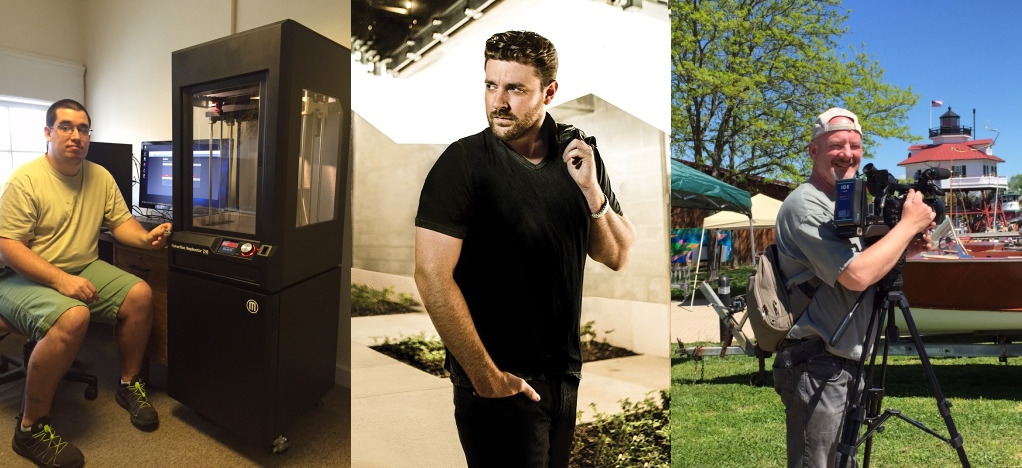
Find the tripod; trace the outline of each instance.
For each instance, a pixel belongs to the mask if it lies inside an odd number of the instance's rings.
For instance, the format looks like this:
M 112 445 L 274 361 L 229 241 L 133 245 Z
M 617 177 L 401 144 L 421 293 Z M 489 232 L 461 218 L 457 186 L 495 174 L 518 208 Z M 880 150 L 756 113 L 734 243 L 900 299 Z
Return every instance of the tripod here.
M 840 456 L 838 467 L 850 466 L 849 459 L 855 456 L 858 446 L 864 443 L 863 468 L 869 468 L 873 434 L 882 431 L 884 423 L 892 416 L 903 420 L 952 446 L 956 451 L 963 467 L 971 467 L 962 444 L 962 437 L 958 432 L 950 412 L 951 402 L 945 399 L 927 355 L 917 328 L 911 314 L 907 300 L 901 289 L 903 283 L 902 274 L 905 258 L 903 253 L 894 268 L 877 283 L 877 294 L 859 362 L 852 388 L 858 389 L 865 375 L 865 389 L 856 401 L 856 391 L 849 392 L 849 404 L 846 414 L 842 437 L 837 449 Z M 936 401 L 939 412 L 947 428 L 949 437 L 945 437 L 921 423 L 906 416 L 896 409 L 890 408 L 880 412 L 884 391 L 890 340 L 898 340 L 899 334 L 895 321 L 895 304 L 899 308 L 912 338 Z M 873 385 L 877 354 L 880 346 L 880 330 L 886 318 L 885 336 L 878 385 Z M 838 339 L 851 316 L 851 312 L 838 329 L 833 341 Z M 868 369 L 865 364 L 867 349 L 871 349 Z M 867 431 L 861 437 L 857 436 L 865 422 Z M 864 294 L 858 300 L 863 300 Z M 872 348 L 868 347 L 872 341 Z

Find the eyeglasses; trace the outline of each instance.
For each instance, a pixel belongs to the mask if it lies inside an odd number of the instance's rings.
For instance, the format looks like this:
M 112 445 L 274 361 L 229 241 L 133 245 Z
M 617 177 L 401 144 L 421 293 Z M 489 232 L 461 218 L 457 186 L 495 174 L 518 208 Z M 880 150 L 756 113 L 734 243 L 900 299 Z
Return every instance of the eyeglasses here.
M 62 124 L 50 128 L 52 128 L 62 135 L 71 135 L 76 129 L 81 137 L 88 138 L 91 134 L 93 130 L 87 125 L 80 125 L 76 127 L 68 124 Z

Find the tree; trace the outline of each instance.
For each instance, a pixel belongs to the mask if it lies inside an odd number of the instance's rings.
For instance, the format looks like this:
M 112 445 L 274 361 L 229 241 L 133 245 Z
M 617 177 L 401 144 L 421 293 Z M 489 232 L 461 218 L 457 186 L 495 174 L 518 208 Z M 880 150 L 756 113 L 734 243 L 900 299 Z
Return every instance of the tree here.
M 1022 192 L 1022 174 L 1017 174 L 1010 177 L 1008 182 L 1008 186 L 1009 190 L 1017 192 Z
M 801 182 L 812 169 L 806 149 L 811 133 L 811 123 L 815 116 L 833 105 L 850 109 L 863 119 L 865 158 L 873 158 L 870 149 L 877 138 L 898 138 L 910 141 L 922 138 L 911 134 L 905 122 L 908 110 L 920 100 L 913 91 L 882 82 L 884 70 L 865 51 L 865 46 L 837 54 L 837 41 L 845 32 L 847 15 L 839 12 L 840 0 L 671 0 L 672 44 L 672 151 L 675 157 L 714 167 L 712 175 L 733 184 L 744 182 L 749 175 Z

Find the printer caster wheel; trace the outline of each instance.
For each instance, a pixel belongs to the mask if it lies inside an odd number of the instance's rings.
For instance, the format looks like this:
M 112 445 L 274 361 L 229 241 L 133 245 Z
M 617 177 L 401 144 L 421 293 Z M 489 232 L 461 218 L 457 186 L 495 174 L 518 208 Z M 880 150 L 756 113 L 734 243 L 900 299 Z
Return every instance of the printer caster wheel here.
M 289 448 L 290 444 L 286 437 L 281 434 L 278 438 L 273 441 L 272 454 L 278 454 L 286 452 Z
M 88 400 L 95 400 L 98 395 L 98 390 L 97 385 L 89 384 L 84 391 L 84 397 Z

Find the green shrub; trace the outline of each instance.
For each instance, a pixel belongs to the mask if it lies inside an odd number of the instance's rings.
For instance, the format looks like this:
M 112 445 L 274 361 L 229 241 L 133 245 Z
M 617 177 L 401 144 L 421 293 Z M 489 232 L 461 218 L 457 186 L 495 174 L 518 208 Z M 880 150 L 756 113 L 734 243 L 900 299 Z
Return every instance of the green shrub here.
M 607 343 L 606 336 L 601 340 L 597 341 L 598 334 L 595 328 L 595 321 L 591 320 L 583 324 L 580 328 L 580 343 L 583 349 L 591 347 L 596 343 Z M 613 329 L 603 332 L 604 335 L 608 335 L 614 331 Z
M 670 422 L 669 418 L 670 398 L 668 390 L 661 390 L 659 398 L 649 397 L 633 404 L 625 398 L 621 406 L 623 412 L 614 414 L 595 413 L 595 418 L 592 422 L 579 425 L 576 430 L 575 439 L 570 465 L 574 467 L 661 467 L 665 468 L 670 466 Z
M 375 289 L 368 286 L 352 283 L 351 288 L 351 317 L 415 312 L 420 305 L 410 294 L 404 293 L 395 294 L 392 287 L 386 287 L 382 289 Z

